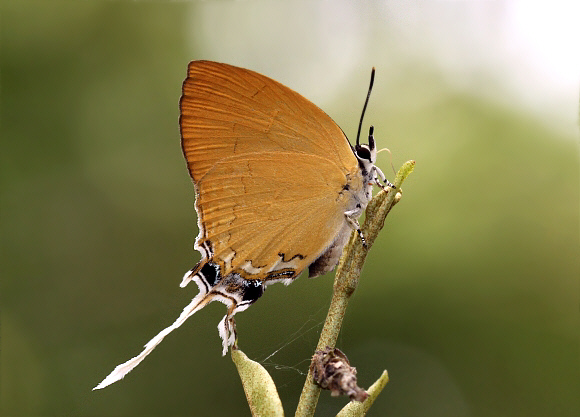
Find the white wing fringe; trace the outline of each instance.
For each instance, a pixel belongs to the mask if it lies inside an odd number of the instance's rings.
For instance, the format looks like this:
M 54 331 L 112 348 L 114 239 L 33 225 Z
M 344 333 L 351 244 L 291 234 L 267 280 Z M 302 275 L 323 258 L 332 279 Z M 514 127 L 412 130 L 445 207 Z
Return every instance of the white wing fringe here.
M 180 287 L 183 288 L 193 279 L 195 275 L 191 273 L 193 272 L 191 271 L 187 271 L 189 272 L 186 272 L 183 278 L 181 284 L 180 282 Z M 201 289 L 200 287 L 200 291 L 202 291 Z
M 117 366 L 103 381 L 93 388 L 93 390 L 101 389 L 121 379 L 132 370 L 147 357 L 156 346 L 171 332 L 182 325 L 189 317 L 214 299 L 211 297 L 207 297 L 207 293 L 199 293 L 182 312 L 175 322 L 170 326 L 161 331 L 161 332 L 147 343 L 142 353 L 135 357 Z

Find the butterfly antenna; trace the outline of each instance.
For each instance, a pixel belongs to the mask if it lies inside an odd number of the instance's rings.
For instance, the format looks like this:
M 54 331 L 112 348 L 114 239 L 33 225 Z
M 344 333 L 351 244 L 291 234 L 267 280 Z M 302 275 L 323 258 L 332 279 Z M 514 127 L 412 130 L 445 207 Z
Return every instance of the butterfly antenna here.
M 367 105 L 369 100 L 373 85 L 374 81 L 375 71 L 375 67 L 373 67 L 372 70 L 370 83 L 367 95 L 364 105 L 363 109 L 359 123 L 356 141 L 356 145 L 359 146 L 360 132 L 361 132 L 362 124 Z

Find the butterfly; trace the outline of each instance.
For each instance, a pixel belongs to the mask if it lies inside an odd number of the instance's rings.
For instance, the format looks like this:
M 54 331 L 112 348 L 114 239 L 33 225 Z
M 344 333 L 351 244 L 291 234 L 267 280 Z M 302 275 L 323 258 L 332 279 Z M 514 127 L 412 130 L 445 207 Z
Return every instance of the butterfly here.
M 316 277 L 332 270 L 336 265 L 352 230 L 356 230 L 365 244 L 357 219 L 371 199 L 373 184 L 395 188 L 375 164 L 377 152 L 371 125 L 367 144 L 359 144 L 360 129 L 374 79 L 374 68 L 358 131 L 356 145 L 352 146 L 339 126 L 317 106 L 287 87 L 254 71 L 212 61 L 194 61 L 189 64 L 180 102 L 181 145 L 195 189 L 199 231 L 194 247 L 202 255 L 199 263 L 184 276 L 180 286 L 184 287 L 193 280 L 199 288 L 199 292 L 174 323 L 147 343 L 142 353 L 117 367 L 94 389 L 100 389 L 122 378 L 137 365 L 172 331 L 210 302 L 219 301 L 226 305 L 227 313 L 218 325 L 224 356 L 237 339 L 234 315 L 252 305 L 270 284 L 277 282 L 290 283 L 308 268 L 308 277 Z

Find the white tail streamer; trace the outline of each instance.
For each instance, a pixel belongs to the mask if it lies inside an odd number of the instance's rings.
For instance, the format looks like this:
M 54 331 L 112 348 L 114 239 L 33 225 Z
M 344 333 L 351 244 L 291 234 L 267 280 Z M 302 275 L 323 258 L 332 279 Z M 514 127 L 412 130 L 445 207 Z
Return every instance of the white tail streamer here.
M 102 389 L 121 379 L 143 361 L 151 352 L 167 335 L 180 326 L 192 315 L 214 299 L 206 293 L 200 292 L 182 312 L 175 322 L 170 326 L 163 330 L 146 344 L 144 350 L 137 356 L 119 365 L 101 382 L 92 390 Z

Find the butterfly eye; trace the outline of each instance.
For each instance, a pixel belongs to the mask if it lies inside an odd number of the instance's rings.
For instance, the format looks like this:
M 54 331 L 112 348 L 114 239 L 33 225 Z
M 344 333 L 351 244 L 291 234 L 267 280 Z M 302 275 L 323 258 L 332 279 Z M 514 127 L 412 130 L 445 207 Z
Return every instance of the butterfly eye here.
M 371 161 L 371 153 L 367 146 L 365 145 L 356 145 L 355 147 L 356 155 L 358 159 Z

